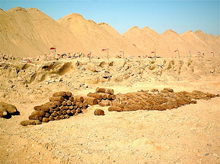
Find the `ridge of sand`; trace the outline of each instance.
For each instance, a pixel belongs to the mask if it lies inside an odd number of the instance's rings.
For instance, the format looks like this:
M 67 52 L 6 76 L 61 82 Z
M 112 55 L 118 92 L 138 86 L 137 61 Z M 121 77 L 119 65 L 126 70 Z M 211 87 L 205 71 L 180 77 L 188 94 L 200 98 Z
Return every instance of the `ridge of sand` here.
M 168 57 L 177 56 L 173 51 L 178 48 L 181 56 L 185 56 L 189 55 L 188 49 L 190 50 L 192 55 L 197 55 L 198 51 L 202 51 L 208 56 L 212 55 L 211 52 L 220 53 L 220 41 L 219 36 L 209 35 L 199 30 L 195 32 L 189 31 L 180 35 L 171 29 L 166 31 L 162 34 L 159 34 L 147 26 L 141 29 L 139 27 L 135 26 L 131 28 L 122 35 L 120 34 L 108 24 L 103 22 L 98 24 L 92 20 L 86 20 L 82 15 L 75 13 L 67 15 L 57 21 L 54 20 L 36 8 L 31 8 L 27 9 L 20 7 L 16 7 L 5 11 L 0 9 L 0 20 L 2 25 L 0 28 L 0 38 L 2 42 L 0 44 L 0 53 L 9 54 L 13 54 L 20 57 L 34 57 L 52 52 L 48 49 L 52 46 L 57 46 L 57 53 L 80 52 L 87 54 L 92 49 L 93 55 L 100 56 L 105 56 L 107 53 L 100 50 L 110 47 L 109 56 L 123 55 L 120 51 L 125 50 L 125 56 L 139 56 L 146 55 L 150 56 L 155 54 L 150 53 L 156 50 L 156 56 Z
M 183 32 L 180 36 L 185 40 L 191 44 L 196 50 L 201 51 L 207 51 L 207 45 L 204 40 L 203 40 L 199 37 L 191 30 L 189 31 L 188 31 L 184 33 Z
M 170 51 L 170 55 L 175 56 L 179 55 L 178 54 L 178 53 L 173 52 L 178 49 L 179 50 L 179 54 L 182 56 L 187 56 L 189 52 L 187 51 L 189 50 L 194 53 L 196 52 L 196 49 L 186 41 L 184 40 L 183 39 L 180 35 L 171 29 L 169 30 L 167 30 L 163 33 L 161 35 L 165 40 Z
M 147 55 L 150 55 L 150 52 L 155 50 L 156 44 L 153 39 L 154 37 L 153 35 L 149 36 L 147 31 L 145 28 L 144 30 L 139 28 L 140 27 L 135 26 L 131 28 L 128 31 L 123 34 L 123 36 L 140 49 Z
M 85 52 L 85 49 L 72 33 L 63 27 L 50 17 L 45 14 L 39 10 L 34 8 L 25 9 L 20 7 L 16 7 L 11 9 L 7 11 L 0 12 L 1 24 L 2 24 L 0 28 L 1 32 L 0 34 L 0 38 L 3 42 L 0 43 L 1 53 L 14 54 L 15 56 L 28 57 L 32 57 L 42 55 L 45 53 L 50 53 L 49 47 L 56 46 L 58 52 Z
M 163 33 L 161 35 L 151 29 L 147 26 L 142 29 L 136 26 L 134 26 L 124 33 L 123 36 L 134 44 L 146 54 L 150 55 L 150 52 L 156 50 L 156 54 L 164 57 L 168 57 L 177 56 L 178 54 L 173 52 L 177 49 L 178 47 L 180 56 L 185 56 L 189 55 L 189 50 L 191 55 L 197 55 L 198 51 L 201 51 L 207 55 L 210 56 L 210 52 L 214 51 L 218 54 L 220 52 L 219 48 L 220 44 L 216 38 L 212 34 L 208 35 L 199 30 L 194 33 L 191 30 L 180 35 L 171 29 L 167 30 Z
M 220 42 L 216 42 L 214 37 L 211 35 L 209 35 L 205 33 L 200 30 L 196 31 L 195 30 L 195 34 L 206 43 L 207 47 L 206 45 L 206 49 L 205 53 L 208 54 L 212 55 L 210 53 L 214 51 L 216 51 L 216 53 L 219 53 L 220 51 L 220 47 L 219 49 L 220 45 Z
M 109 54 L 114 56 L 121 53 L 119 52 L 123 50 L 124 50 L 126 55 L 130 55 L 141 54 L 142 52 L 136 48 L 119 34 L 116 30 L 106 23 L 102 22 L 98 24 L 91 20 L 86 20 L 84 17 L 80 16 L 76 16 L 76 14 L 71 14 L 59 19 L 57 22 L 64 26 L 64 27 L 68 29 L 76 36 L 78 40 L 80 40 L 84 47 L 85 47 L 90 50 L 92 50 L 92 54 L 96 56 L 101 56 L 106 55 L 106 52 L 102 52 L 102 49 L 108 48 L 110 49 Z

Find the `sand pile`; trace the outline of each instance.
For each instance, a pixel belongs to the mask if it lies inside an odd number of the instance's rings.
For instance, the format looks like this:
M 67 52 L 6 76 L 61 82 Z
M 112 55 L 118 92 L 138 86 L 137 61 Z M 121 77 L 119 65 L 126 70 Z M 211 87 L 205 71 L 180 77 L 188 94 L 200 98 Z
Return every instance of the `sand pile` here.
M 68 52 L 85 52 L 85 50 L 81 44 L 72 33 L 58 23 L 54 20 L 39 10 L 35 8 L 23 9 L 25 8 L 17 7 L 11 9 L 7 11 L 0 11 L 0 18 L 1 24 L 0 31 L 0 41 L 1 39 L 0 48 L 1 49 L 0 53 L 13 54 L 14 56 L 25 57 L 34 57 L 42 55 L 46 53 L 51 53 L 50 48 L 54 46 L 57 48 L 57 53 Z
M 219 49 L 220 43 L 214 36 L 208 35 L 199 30 L 199 31 L 194 32 L 190 31 L 184 33 L 180 35 L 171 29 L 166 31 L 162 34 L 161 35 L 157 33 L 148 27 L 143 27 L 145 28 L 141 29 L 136 26 L 134 26 L 124 33 L 123 36 L 134 44 L 147 55 L 150 56 L 154 55 L 154 51 L 156 50 L 156 54 L 161 56 L 166 57 L 178 56 L 178 53 L 174 53 L 174 51 L 178 48 L 180 56 L 186 56 L 190 54 L 194 55 L 198 55 L 198 51 L 202 51 L 206 56 L 211 56 L 211 52 L 216 51 L 216 55 L 220 53 Z
M 141 51 L 133 45 L 108 24 L 103 22 L 98 24 L 91 20 L 86 20 L 82 15 L 74 13 L 75 14 L 70 14 L 64 17 L 59 19 L 57 22 L 61 24 L 63 26 L 71 31 L 88 51 L 88 54 L 90 49 L 92 51 L 92 55 L 99 56 L 105 56 L 108 54 L 101 49 L 105 49 L 109 48 L 109 55 L 111 56 L 123 53 L 119 51 L 124 51 L 124 52 L 126 56 L 133 55 L 141 55 L 144 53 Z
M 170 52 L 170 51 L 167 47 L 167 43 L 165 39 L 162 37 L 156 32 L 148 27 L 144 27 L 143 30 L 136 26 L 134 26 L 124 33 L 123 36 L 127 39 L 134 45 L 136 46 L 144 52 L 144 55 L 151 56 L 155 56 L 155 54 L 154 52 L 156 48 L 156 54 L 157 56 L 161 55 L 162 56 L 165 54 L 169 54 Z
M 156 51 L 156 55 L 165 57 L 178 56 L 174 51 L 178 48 L 181 56 L 187 56 L 189 49 L 192 55 L 197 55 L 199 50 L 206 55 L 212 55 L 211 52 L 215 52 L 216 56 L 220 53 L 218 48 L 220 43 L 218 37 L 219 36 L 208 35 L 199 30 L 194 33 L 190 31 L 180 35 L 171 30 L 167 30 L 161 35 L 148 27 L 141 29 L 135 26 L 130 29 L 121 36 L 116 30 L 106 23 L 100 23 L 98 24 L 91 20 L 86 20 L 81 14 L 69 14 L 58 20 L 57 22 L 42 12 L 35 8 L 23 9 L 25 8 L 17 7 L 6 11 L 0 10 L 0 20 L 2 25 L 0 28 L 0 37 L 1 41 L 0 46 L 1 50 L 0 53 L 5 54 L 13 54 L 14 56 L 18 56 L 22 58 L 27 57 L 34 57 L 46 54 L 53 54 L 50 48 L 52 47 L 56 47 L 57 53 L 70 53 L 81 52 L 87 55 L 92 50 L 92 55 L 101 56 L 107 56 L 107 52 L 101 50 L 109 48 L 109 56 L 123 55 L 123 50 L 125 56 L 150 56 L 155 54 L 150 52 Z

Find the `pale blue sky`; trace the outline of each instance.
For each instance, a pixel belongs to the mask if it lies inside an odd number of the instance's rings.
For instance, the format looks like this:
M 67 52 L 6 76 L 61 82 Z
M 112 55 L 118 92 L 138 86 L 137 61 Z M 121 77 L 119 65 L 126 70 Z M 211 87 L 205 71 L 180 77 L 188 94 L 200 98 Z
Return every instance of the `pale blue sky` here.
M 28 8 L 33 7 L 37 8 L 54 19 L 57 20 L 62 17 L 68 14 L 73 13 L 78 13 L 82 15 L 85 19 L 89 19 L 93 20 L 97 23 L 104 22 L 109 24 L 121 34 L 125 32 L 130 28 L 137 25 L 140 29 L 147 26 L 154 30 L 160 34 L 167 30 L 171 29 L 175 31 L 180 34 L 187 31 L 192 30 L 192 31 L 201 30 L 206 33 L 215 35 L 215 36 L 220 34 L 220 1 L 218 0 L 171 0 L 154 0 L 156 1 L 148 0 L 79 0 L 36 0 L 38 1 L 30 0 L 0 0 L 0 8 L 6 11 L 7 10 L 14 7 L 19 7 Z

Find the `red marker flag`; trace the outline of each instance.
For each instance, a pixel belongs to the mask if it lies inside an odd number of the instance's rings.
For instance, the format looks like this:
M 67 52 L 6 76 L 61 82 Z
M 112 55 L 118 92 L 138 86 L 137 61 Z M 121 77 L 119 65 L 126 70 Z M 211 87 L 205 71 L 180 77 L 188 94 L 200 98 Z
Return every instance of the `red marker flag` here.
M 108 49 L 102 49 L 102 51 L 106 51 Z
M 175 52 L 179 51 L 177 50 L 173 51 Z
M 51 47 L 50 50 L 52 50 L 57 49 L 55 47 Z
M 211 53 L 213 53 L 212 51 Z
M 154 51 L 150 52 L 152 53 L 156 52 Z

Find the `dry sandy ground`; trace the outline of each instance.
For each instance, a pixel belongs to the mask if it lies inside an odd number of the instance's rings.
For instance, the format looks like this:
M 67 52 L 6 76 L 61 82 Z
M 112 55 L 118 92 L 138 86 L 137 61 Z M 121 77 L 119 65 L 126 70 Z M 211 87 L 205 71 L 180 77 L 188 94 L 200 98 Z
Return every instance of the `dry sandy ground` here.
M 14 116 L 10 119 L 6 119 L 0 118 L 0 163 L 49 163 L 53 164 L 58 163 L 150 163 L 196 163 L 215 164 L 220 163 L 220 97 L 207 100 L 198 100 L 197 104 L 183 106 L 176 109 L 161 111 L 145 111 L 123 112 L 119 113 L 115 112 L 108 112 L 107 107 L 92 106 L 88 108 L 86 113 L 71 117 L 65 120 L 54 121 L 40 125 L 23 127 L 19 123 L 23 120 L 27 119 L 35 105 L 42 104 L 42 101 L 34 104 L 15 104 L 20 112 L 21 116 Z M 173 88 L 175 92 L 182 91 L 191 91 L 195 89 L 216 94 L 220 92 L 220 80 L 218 78 L 205 81 L 188 81 L 161 83 L 162 82 L 148 83 L 138 83 L 130 87 L 112 87 L 116 93 L 124 93 L 146 89 L 158 88 L 159 90 L 165 87 Z M 105 110 L 105 116 L 96 116 L 92 113 L 98 108 Z M 78 90 L 77 94 L 87 93 L 91 90 Z

